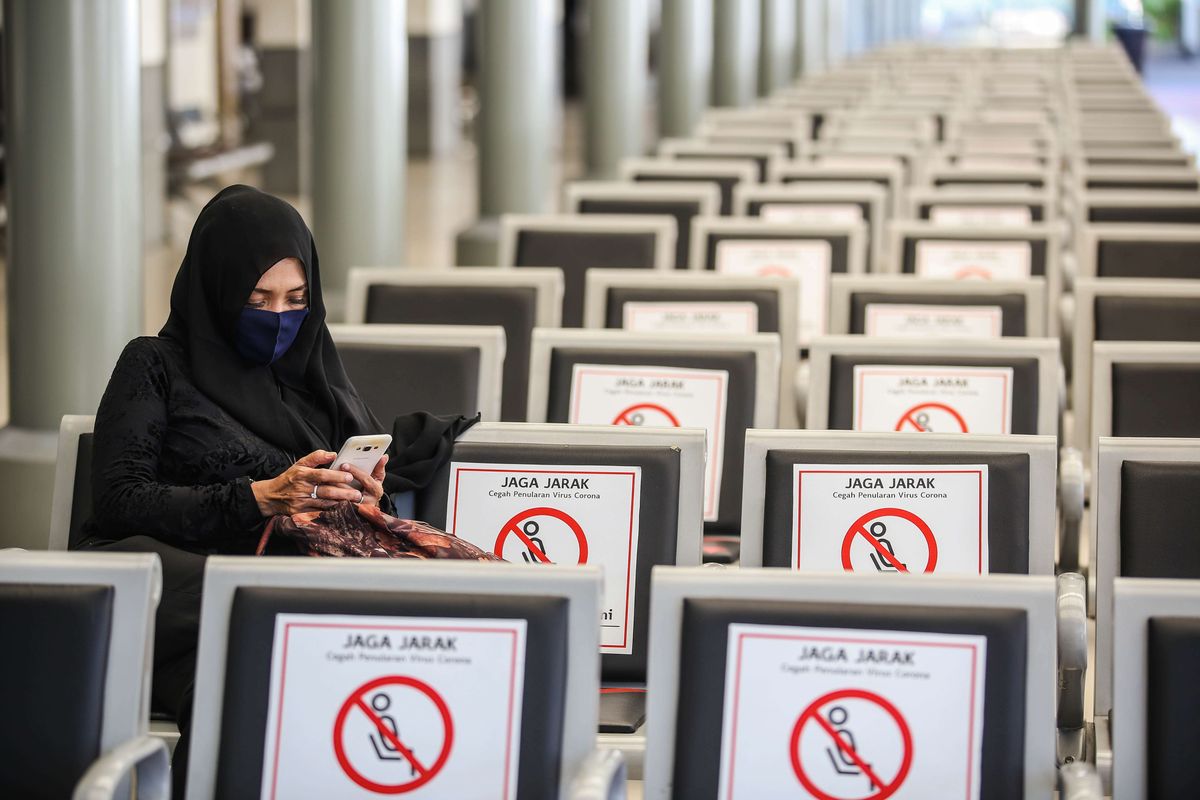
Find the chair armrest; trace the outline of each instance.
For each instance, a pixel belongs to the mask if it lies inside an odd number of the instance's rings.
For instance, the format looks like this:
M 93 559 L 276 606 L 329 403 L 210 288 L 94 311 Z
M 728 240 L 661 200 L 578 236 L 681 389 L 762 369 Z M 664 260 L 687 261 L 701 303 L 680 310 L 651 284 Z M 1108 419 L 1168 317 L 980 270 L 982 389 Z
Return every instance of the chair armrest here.
M 1079 550 L 1080 546 L 1080 527 L 1085 501 L 1085 469 L 1081 452 L 1075 448 L 1065 447 L 1060 451 L 1059 474 L 1059 500 L 1060 516 L 1059 569 L 1064 570 L 1078 570 L 1080 566 Z
M 595 749 L 584 762 L 570 786 L 568 800 L 623 800 L 626 796 L 626 767 L 623 755 L 615 749 Z
M 1103 800 L 1104 796 L 1100 776 L 1093 765 L 1077 761 L 1062 766 L 1059 770 L 1060 794 L 1060 800 Z
M 798 424 L 799 429 L 803 429 L 806 424 L 807 404 L 810 382 L 810 367 L 808 359 L 800 362 L 797 366 L 794 378 L 794 393 Z
M 78 782 L 73 794 L 73 800 L 115 800 L 118 791 L 131 771 L 137 771 L 137 797 L 141 800 L 170 800 L 170 771 L 166 745 L 160 738 L 144 734 L 120 745 L 103 755 L 92 764 Z
M 1063 573 L 1057 579 L 1058 693 L 1057 727 L 1061 729 L 1079 730 L 1084 724 L 1084 691 L 1088 656 L 1087 631 L 1086 580 L 1079 573 Z

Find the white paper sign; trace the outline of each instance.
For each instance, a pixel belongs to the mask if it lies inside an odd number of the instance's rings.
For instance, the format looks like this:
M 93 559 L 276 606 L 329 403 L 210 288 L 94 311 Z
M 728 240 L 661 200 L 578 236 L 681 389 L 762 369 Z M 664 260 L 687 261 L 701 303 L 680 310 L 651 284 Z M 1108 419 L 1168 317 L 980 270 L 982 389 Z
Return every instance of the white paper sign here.
M 261 797 L 267 800 L 322 797 L 367 798 L 401 794 L 413 798 L 515 798 L 520 738 L 527 621 L 520 619 L 467 619 L 281 614 L 276 619 Z
M 975 635 L 743 624 L 729 625 L 719 793 L 720 800 L 760 800 L 764 798 L 820 798 L 824 800 L 918 800 L 979 797 L 987 637 Z
M 1005 205 L 993 206 L 936 205 L 930 207 L 929 218 L 933 224 L 980 226 L 987 226 L 991 225 L 1017 227 L 1033 223 L 1030 207 Z
M 941 305 L 869 303 L 865 309 L 864 330 L 866 335 L 900 338 L 994 338 L 1002 336 L 1002 309 L 998 306 Z
M 684 333 L 695 332 L 745 334 L 758 332 L 758 306 L 752 302 L 636 302 L 625 302 L 623 309 L 623 328 L 634 332 L 655 332 Z
M 954 433 L 960 432 L 998 434 L 1010 432 L 1013 373 L 1012 367 L 963 367 L 856 365 L 854 369 L 854 430 Z
M 715 271 L 726 274 L 789 277 L 797 278 L 799 285 L 799 309 L 798 342 L 799 346 L 807 346 L 811 340 L 825 332 L 833 245 L 823 240 L 767 240 L 751 241 L 721 240 L 716 245 Z
M 851 203 L 812 204 L 790 203 L 768 203 L 761 206 L 759 214 L 764 221 L 790 223 L 837 225 L 858 223 L 864 221 L 863 211 L 859 205 Z
M 1021 280 L 1031 277 L 1032 243 L 1014 241 L 972 242 L 922 240 L 916 243 L 915 274 L 921 277 L 963 279 L 1008 280 Z
M 576 364 L 573 371 L 568 422 L 578 424 L 631 425 L 653 427 L 693 427 L 707 429 L 707 450 L 704 501 L 704 520 L 714 520 L 718 515 L 726 421 L 729 375 L 727 371 L 657 367 Z
M 988 571 L 988 465 L 795 465 L 793 471 L 794 505 L 792 532 L 793 566 L 800 571 L 825 572 L 984 574 Z
M 635 598 L 633 587 L 637 567 L 642 469 L 636 466 L 572 466 L 516 465 L 452 462 L 446 516 L 448 531 L 512 563 L 598 564 L 604 569 L 604 597 L 601 613 L 601 651 L 624 654 L 632 652 Z

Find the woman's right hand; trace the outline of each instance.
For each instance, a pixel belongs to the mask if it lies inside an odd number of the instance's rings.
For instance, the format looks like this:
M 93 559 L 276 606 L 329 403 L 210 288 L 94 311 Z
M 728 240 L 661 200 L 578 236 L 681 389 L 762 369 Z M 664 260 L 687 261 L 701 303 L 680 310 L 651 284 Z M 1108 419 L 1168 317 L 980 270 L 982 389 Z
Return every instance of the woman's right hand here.
M 358 501 L 363 495 L 356 489 L 350 488 L 349 484 L 354 478 L 347 472 L 319 468 L 334 461 L 337 454 L 327 451 L 315 451 L 299 460 L 276 478 L 251 482 L 252 492 L 263 516 L 290 515 L 306 511 L 323 510 L 332 507 L 341 501 Z

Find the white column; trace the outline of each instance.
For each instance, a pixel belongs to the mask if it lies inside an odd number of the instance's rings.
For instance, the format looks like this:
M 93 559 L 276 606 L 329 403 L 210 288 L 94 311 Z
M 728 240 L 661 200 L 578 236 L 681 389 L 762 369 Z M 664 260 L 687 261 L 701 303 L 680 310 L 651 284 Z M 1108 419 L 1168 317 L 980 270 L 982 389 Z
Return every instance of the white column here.
M 811 75 L 820 73 L 826 68 L 825 10 L 825 0 L 799 0 L 800 4 L 797 16 L 798 62 L 798 75 Z
M 643 154 L 646 119 L 646 92 L 649 40 L 648 24 L 649 20 L 646 0 L 588 0 L 584 85 L 586 162 L 589 175 L 596 178 L 616 178 L 621 158 Z
M 758 53 L 759 49 L 760 5 L 758 0 L 714 0 L 714 73 L 713 106 L 745 106 L 750 104 L 757 95 Z
M 713 52 L 713 0 L 663 0 L 660 35 L 658 87 L 659 132 L 662 137 L 686 137 L 692 133 L 703 111 L 709 104 L 712 88 Z
M 6 75 L 6 152 L 8 219 L 9 426 L 0 432 L 0 484 L 5 486 L 5 521 L 0 527 L 0 546 L 45 547 L 56 432 L 63 414 L 94 414 L 116 360 L 126 343 L 141 332 L 142 274 L 142 201 L 140 171 L 140 9 L 138 0 L 7 0 L 4 4 Z
M 1182 0 L 1180 33 L 1181 43 L 1185 50 L 1192 55 L 1200 55 L 1200 0 Z
M 791 83 L 796 72 L 798 0 L 762 0 L 761 13 L 758 90 L 760 96 L 766 96 Z
M 846 9 L 844 0 L 827 0 L 824 4 L 824 14 L 826 47 L 825 51 L 827 68 L 835 68 L 845 60 L 847 51 Z
M 351 267 L 400 265 L 403 261 L 407 86 L 406 3 L 402 0 L 314 0 L 312 34 L 314 86 L 313 97 L 313 209 L 314 233 L 321 257 L 323 287 L 335 318 L 341 315 L 347 273 Z

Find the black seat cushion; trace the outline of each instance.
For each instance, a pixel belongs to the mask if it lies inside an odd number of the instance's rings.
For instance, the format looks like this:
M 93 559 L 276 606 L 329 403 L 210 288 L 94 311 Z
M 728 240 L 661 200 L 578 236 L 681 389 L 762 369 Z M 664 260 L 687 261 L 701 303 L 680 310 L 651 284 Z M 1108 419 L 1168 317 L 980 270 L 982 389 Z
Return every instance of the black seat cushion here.
M 1111 240 L 1102 240 L 1098 243 L 1096 271 L 1099 277 L 1179 278 L 1194 279 L 1200 277 L 1200 236 L 1195 241 Z
M 1200 437 L 1200 364 L 1140 363 L 1115 363 L 1112 369 L 1112 435 L 1130 437 L 1140 436 L 1157 437 Z
M 518 233 L 514 265 L 520 267 L 560 267 L 564 274 L 563 327 L 575 328 L 583 326 L 583 302 L 586 270 L 593 268 L 651 268 L 655 266 L 657 236 L 653 233 L 628 231 L 558 230 L 523 230 Z
M 1098 341 L 1200 341 L 1200 298 L 1192 297 L 1106 296 L 1096 297 L 1094 305 L 1094 339 Z M 1200 261 L 1196 268 L 1200 275 Z
M 501 417 L 502 421 L 526 421 L 530 350 L 533 329 L 536 325 L 537 295 L 533 288 L 514 286 L 403 286 L 379 284 L 369 287 L 365 321 L 372 323 L 475 325 L 494 325 L 503 327 L 506 335 L 506 348 L 504 361 Z
M 959 358 L 940 356 L 874 356 L 870 355 L 854 356 L 834 355 L 831 360 L 831 367 L 828 428 L 832 430 L 853 430 L 854 368 L 859 365 L 903 365 L 993 367 L 1011 367 L 1013 371 L 1013 383 L 1010 432 L 1017 434 L 1037 434 L 1039 386 L 1038 361 L 1032 358 Z
M 927 292 L 910 292 L 892 291 L 884 292 L 856 291 L 851 294 L 850 334 L 862 334 L 865 330 L 866 307 L 871 304 L 978 306 L 998 306 L 1001 310 L 1001 336 L 1027 336 L 1026 308 L 1025 295 L 1018 293 L 980 295 L 942 294 Z
M 112 614 L 113 592 L 112 586 L 45 584 L 0 584 L 0 628 L 5 638 L 5 656 L 0 662 L 0 797 L 28 800 L 70 798 L 78 780 L 100 753 Z
M 674 765 L 674 798 L 717 797 L 720 774 L 722 728 L 729 624 L 742 623 L 984 635 L 987 639 L 984 699 L 984 721 L 980 778 L 981 800 L 1004 800 L 1023 796 L 1027 629 L 1026 615 L 1021 610 L 785 602 L 713 599 L 689 599 L 684 602 L 681 638 L 679 689 Z
M 644 689 L 626 688 L 603 689 L 600 697 L 599 720 L 599 733 L 633 734 L 642 726 L 646 717 L 646 694 Z
M 721 195 L 720 214 L 726 217 L 732 213 L 733 203 L 733 190 L 739 181 L 738 177 L 713 175 L 657 173 L 649 171 L 637 173 L 633 178 L 635 182 L 699 182 L 712 183 L 718 186 Z
M 605 327 L 622 329 L 625 303 L 634 302 L 753 302 L 757 308 L 759 332 L 779 332 L 779 313 L 778 292 L 767 289 L 688 288 L 654 287 L 613 287 L 607 291 Z
M 675 253 L 675 269 L 687 269 L 691 226 L 692 218 L 699 213 L 699 203 L 677 200 L 671 201 L 665 200 L 605 199 L 591 198 L 582 200 L 579 205 L 579 212 L 585 214 L 622 214 L 645 215 L 653 214 L 674 216 L 677 226 L 677 234 Z
M 1200 712 L 1200 683 L 1196 679 L 1200 671 L 1200 618 L 1155 617 L 1148 620 L 1146 723 L 1145 741 L 1146 765 L 1146 796 L 1153 798 L 1178 798 L 1194 796 L 1200 783 L 1200 759 L 1195 758 L 1187 744 L 1195 738 L 1197 716 Z
M 558 791 L 566 694 L 568 603 L 564 598 L 483 594 L 418 593 L 254 587 L 241 587 L 235 593 L 230 620 L 215 797 L 256 799 L 260 797 L 276 615 L 283 613 L 507 619 L 526 619 L 527 627 L 517 797 L 555 797 Z
M 1200 578 L 1200 542 L 1194 534 L 1196 522 L 1200 517 L 1200 464 L 1183 462 L 1148 462 L 1126 461 L 1121 465 L 1120 550 L 1120 575 L 1131 577 L 1164 578 Z
M 478 348 L 466 346 L 403 346 L 338 343 L 338 351 L 347 374 L 367 405 L 387 428 L 397 416 L 419 410 L 444 415 L 473 415 L 480 411 L 478 404 L 481 354 Z
M 1174 223 L 1195 224 L 1200 223 L 1200 203 L 1175 206 L 1144 206 L 1140 205 L 1118 206 L 1094 206 L 1088 208 L 1088 222 L 1163 223 Z
M 705 523 L 705 534 L 735 534 L 740 526 L 740 518 L 745 431 L 753 426 L 754 416 L 757 366 L 754 353 L 747 351 L 701 353 L 684 351 L 648 351 L 618 352 L 602 349 L 563 347 L 552 352 L 549 386 L 548 421 L 563 423 L 568 421 L 573 366 L 579 364 L 646 366 L 661 366 L 677 368 L 726 370 L 729 374 L 722 478 L 719 489 L 718 520 Z
M 705 251 L 704 269 L 711 270 L 716 269 L 716 251 L 719 242 L 727 240 L 732 241 L 796 241 L 800 240 L 825 241 L 831 245 L 830 270 L 834 273 L 847 273 L 849 264 L 849 235 L 831 235 L 825 236 L 800 233 L 710 233 L 704 241 Z
M 1122 179 L 1114 178 L 1090 178 L 1086 180 L 1086 189 L 1091 190 L 1114 189 L 1136 191 L 1142 190 L 1155 191 L 1183 191 L 1194 192 L 1200 189 L 1200 180 L 1182 177 L 1178 178 L 1155 180 L 1151 179 L 1135 178 Z
M 962 452 L 892 452 L 772 450 L 767 453 L 763 529 L 763 566 L 793 567 L 792 534 L 795 505 L 793 467 L 797 464 L 924 464 L 932 465 L 983 464 L 988 465 L 988 549 L 990 573 L 1029 574 L 1029 488 L 1030 476 L 1028 455 L 1023 453 L 1006 454 Z
M 71 512 L 67 548 L 74 549 L 83 536 L 83 526 L 92 516 L 93 503 L 92 488 L 92 468 L 94 435 L 90 433 L 80 434 L 77 451 L 77 457 L 73 487 Z
M 456 442 L 451 457 L 418 498 L 417 517 L 439 527 L 446 528 L 450 466 L 452 462 L 511 464 L 612 466 L 640 466 L 642 480 L 636 572 L 633 577 L 634 593 L 633 646 L 630 654 L 605 654 L 602 658 L 602 676 L 607 681 L 645 682 L 649 626 L 650 575 L 653 566 L 676 564 L 680 478 L 679 451 L 670 447 L 620 447 L 574 444 L 569 446 L 513 443 Z
M 903 274 L 915 274 L 916 268 L 916 251 L 918 242 L 925 241 L 958 242 L 968 246 L 984 241 L 992 241 L 983 237 L 977 240 L 952 237 L 941 237 L 934 235 L 922 235 L 918 236 L 905 236 L 903 240 L 903 251 L 901 265 Z M 1027 240 L 1031 247 L 1030 272 L 1031 276 L 1044 276 L 1046 272 L 1046 263 L 1047 243 L 1046 239 L 1031 239 Z M 998 238 L 994 241 L 1015 242 L 1024 241 L 1019 239 Z
M 967 184 L 972 185 L 1014 185 L 1027 186 L 1033 188 L 1042 188 L 1046 185 L 1044 179 L 1032 177 L 1016 177 L 1012 178 L 1002 177 L 993 177 L 971 176 L 939 176 L 934 178 L 933 185 L 937 187 Z

